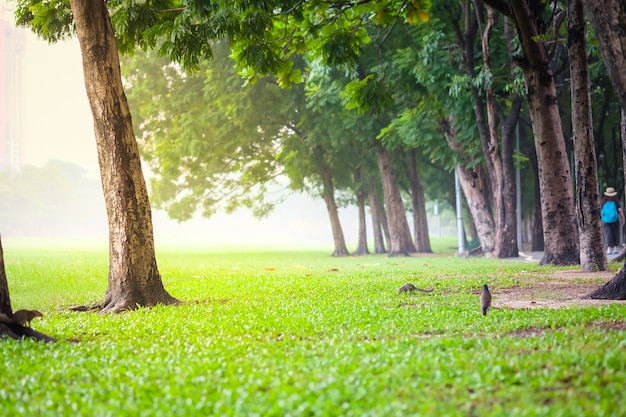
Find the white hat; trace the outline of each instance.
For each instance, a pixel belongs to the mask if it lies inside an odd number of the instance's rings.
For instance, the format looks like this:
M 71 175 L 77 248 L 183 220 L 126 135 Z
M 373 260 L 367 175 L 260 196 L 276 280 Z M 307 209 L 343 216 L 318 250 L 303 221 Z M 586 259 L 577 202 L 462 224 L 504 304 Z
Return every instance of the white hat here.
M 606 191 L 604 193 L 605 196 L 609 197 L 613 197 L 617 195 L 617 193 L 613 187 L 607 187 Z

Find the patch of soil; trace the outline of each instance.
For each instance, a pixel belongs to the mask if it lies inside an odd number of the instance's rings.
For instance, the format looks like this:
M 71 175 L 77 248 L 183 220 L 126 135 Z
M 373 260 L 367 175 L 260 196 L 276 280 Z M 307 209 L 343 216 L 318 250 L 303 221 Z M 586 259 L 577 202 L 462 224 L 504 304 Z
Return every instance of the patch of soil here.
M 492 304 L 493 308 L 503 307 L 515 309 L 550 308 L 585 307 L 606 305 L 616 303 L 626 303 L 626 301 L 604 300 L 584 300 L 580 298 L 593 291 L 608 281 L 614 276 L 614 272 L 601 272 L 589 273 L 573 270 L 569 271 L 558 271 L 548 274 L 549 280 L 529 282 L 529 287 L 515 287 L 492 290 L 493 298 Z

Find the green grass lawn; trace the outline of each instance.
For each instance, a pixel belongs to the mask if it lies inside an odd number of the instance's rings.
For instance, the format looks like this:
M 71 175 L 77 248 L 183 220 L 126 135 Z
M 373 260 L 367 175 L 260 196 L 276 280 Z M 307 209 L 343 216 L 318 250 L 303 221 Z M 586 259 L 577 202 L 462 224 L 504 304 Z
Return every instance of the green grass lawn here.
M 526 262 L 455 258 L 450 240 L 434 241 L 436 256 L 411 258 L 366 257 L 331 258 L 328 250 L 316 250 L 164 248 L 157 252 L 159 267 L 167 290 L 184 304 L 116 314 L 68 311 L 70 305 L 99 301 L 104 295 L 108 271 L 106 245 L 51 244 L 41 247 L 28 242 L 6 239 L 3 244 L 13 308 L 37 308 L 45 316 L 32 322 L 34 328 L 58 339 L 58 343 L 0 341 L 0 415 L 16 416 L 444 416 L 626 416 L 626 332 L 601 323 L 625 322 L 626 306 L 619 304 L 588 308 L 515 310 L 498 308 L 485 317 L 480 315 L 478 290 L 483 283 L 490 284 L 496 300 L 500 289 L 525 284 L 529 277 L 544 278 L 553 269 Z M 408 281 L 422 288 L 435 287 L 433 294 L 397 294 L 397 288 Z

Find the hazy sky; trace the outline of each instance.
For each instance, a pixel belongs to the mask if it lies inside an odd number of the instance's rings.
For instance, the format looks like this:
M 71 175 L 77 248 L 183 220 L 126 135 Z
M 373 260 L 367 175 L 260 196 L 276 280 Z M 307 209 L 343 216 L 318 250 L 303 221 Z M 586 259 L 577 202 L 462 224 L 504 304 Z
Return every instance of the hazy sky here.
M 24 164 L 42 166 L 51 158 L 78 164 L 94 177 L 99 176 L 92 118 L 85 92 L 79 44 L 76 39 L 52 45 L 36 38 L 29 30 L 23 60 L 23 130 L 22 159 Z M 274 213 L 264 220 L 256 220 L 247 211 L 242 210 L 232 215 L 217 215 L 210 219 L 199 219 L 181 224 L 167 219 L 164 213 L 154 212 L 155 238 L 157 242 L 172 243 L 180 241 L 213 244 L 223 243 L 234 244 L 306 244 L 323 245 L 332 251 L 332 236 L 324 202 L 320 199 L 314 200 L 305 196 L 299 196 L 289 199 L 286 205 L 277 209 Z M 341 216 L 349 249 L 355 249 L 357 224 L 355 210 L 341 210 Z

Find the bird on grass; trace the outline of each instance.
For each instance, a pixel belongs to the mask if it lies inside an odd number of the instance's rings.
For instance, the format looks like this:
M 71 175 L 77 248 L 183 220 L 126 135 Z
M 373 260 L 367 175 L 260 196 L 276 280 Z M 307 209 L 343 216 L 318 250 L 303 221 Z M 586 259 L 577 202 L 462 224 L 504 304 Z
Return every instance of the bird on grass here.
M 483 285 L 481 294 L 480 299 L 481 312 L 483 316 L 485 316 L 490 308 L 491 304 L 492 297 L 487 285 Z

